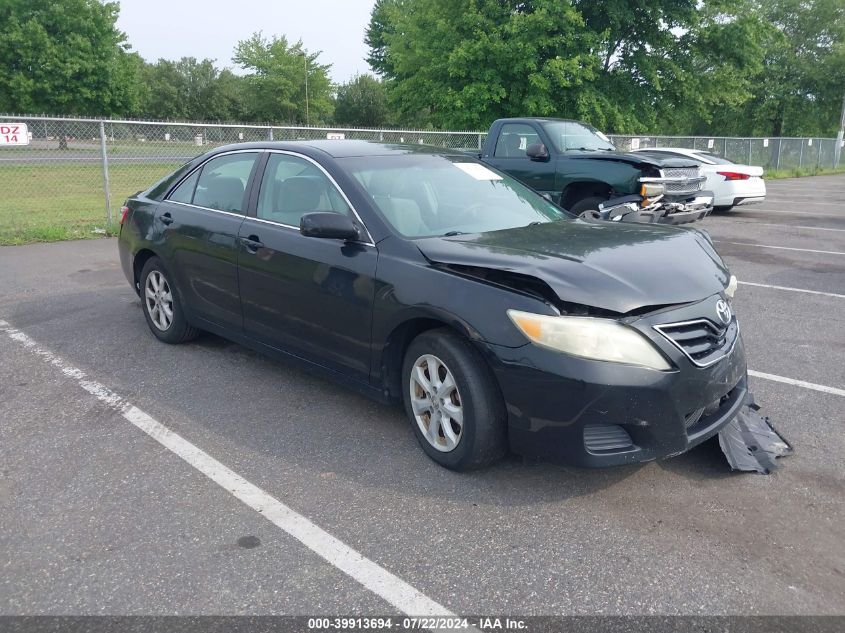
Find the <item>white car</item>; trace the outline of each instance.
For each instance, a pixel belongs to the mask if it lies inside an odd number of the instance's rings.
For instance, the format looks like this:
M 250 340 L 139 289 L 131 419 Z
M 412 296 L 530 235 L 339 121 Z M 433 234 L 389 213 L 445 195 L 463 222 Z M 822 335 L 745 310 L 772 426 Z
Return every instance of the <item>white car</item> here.
M 662 148 L 644 148 L 633 151 L 649 154 L 661 158 L 671 157 L 690 158 L 699 162 L 701 171 L 707 178 L 704 189 L 712 191 L 714 195 L 713 207 L 717 211 L 727 211 L 736 206 L 764 202 L 766 194 L 766 187 L 763 178 L 763 168 L 759 166 L 742 165 L 705 151 L 683 148 Z

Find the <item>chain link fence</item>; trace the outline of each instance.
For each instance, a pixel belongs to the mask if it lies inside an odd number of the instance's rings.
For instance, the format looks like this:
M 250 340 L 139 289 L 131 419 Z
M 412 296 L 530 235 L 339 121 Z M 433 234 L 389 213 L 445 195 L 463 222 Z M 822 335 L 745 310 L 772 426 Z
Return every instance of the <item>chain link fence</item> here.
M 11 123 L 27 125 L 28 143 L 19 145 L 0 145 L 0 182 L 4 183 L 0 203 L 0 243 L 8 243 L 90 236 L 107 232 L 119 215 L 119 209 L 126 198 L 150 185 L 189 160 L 218 146 L 240 142 L 275 140 L 355 139 L 402 143 L 418 143 L 453 149 L 479 150 L 485 135 L 475 132 L 457 132 L 216 124 L 170 123 L 117 120 L 99 120 L 0 115 L 0 126 Z
M 682 148 L 698 150 L 712 153 L 734 162 L 761 166 L 766 170 L 818 169 L 833 168 L 837 167 L 836 139 L 815 137 L 809 138 L 761 138 L 656 136 L 607 135 L 618 149 L 626 151 L 649 148 Z
M 0 244 L 88 236 L 109 232 L 124 200 L 196 156 L 222 145 L 239 142 L 277 140 L 353 139 L 422 144 L 474 152 L 479 151 L 487 134 L 483 132 L 432 131 L 251 125 L 174 123 L 1 115 L 0 124 L 25 123 L 28 135 L 25 144 L 13 145 L 0 144 Z M 614 135 L 610 137 L 620 150 L 653 147 L 685 147 L 710 151 L 734 161 L 761 165 L 768 169 L 834 167 L 836 139 L 762 138 L 723 138 Z

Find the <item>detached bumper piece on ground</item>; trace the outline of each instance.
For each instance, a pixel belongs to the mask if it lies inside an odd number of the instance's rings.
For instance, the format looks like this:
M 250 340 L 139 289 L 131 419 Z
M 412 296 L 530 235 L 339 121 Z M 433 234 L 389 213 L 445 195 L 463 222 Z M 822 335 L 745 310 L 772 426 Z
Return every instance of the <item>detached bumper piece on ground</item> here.
M 793 447 L 774 429 L 767 417 L 761 416 L 758 412 L 760 407 L 754 402 L 753 395 L 748 393 L 746 405 L 742 407 L 734 419 L 719 432 L 719 443 L 730 465 L 733 470 L 754 471 L 764 474 L 769 474 L 778 468 L 776 459 L 794 453 Z
M 713 192 L 703 191 L 693 199 L 686 202 L 674 202 L 656 201 L 643 208 L 641 204 L 643 199 L 639 196 L 628 196 L 608 201 L 599 205 L 599 212 L 588 216 L 593 219 L 622 222 L 674 224 L 684 224 L 694 222 L 704 218 L 713 210 Z

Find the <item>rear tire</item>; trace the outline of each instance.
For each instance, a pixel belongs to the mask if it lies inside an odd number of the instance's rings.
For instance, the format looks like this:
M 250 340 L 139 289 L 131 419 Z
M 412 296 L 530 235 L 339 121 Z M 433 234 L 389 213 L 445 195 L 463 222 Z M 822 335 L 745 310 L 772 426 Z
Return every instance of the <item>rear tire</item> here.
M 592 197 L 585 198 L 573 204 L 569 211 L 574 214 L 585 219 L 598 219 L 599 213 L 599 205 L 605 202 L 608 199 L 598 196 L 590 196 Z
M 194 340 L 201 331 L 188 324 L 186 320 L 181 296 L 163 262 L 157 257 L 152 257 L 145 263 L 140 276 L 140 294 L 144 316 L 150 329 L 154 336 L 165 343 L 176 344 Z
M 406 352 L 402 369 L 402 385 L 405 410 L 418 441 L 427 455 L 438 464 L 452 470 L 465 471 L 489 466 L 507 453 L 507 415 L 503 400 L 492 372 L 478 350 L 467 340 L 450 330 L 443 328 L 424 332 L 411 342 Z

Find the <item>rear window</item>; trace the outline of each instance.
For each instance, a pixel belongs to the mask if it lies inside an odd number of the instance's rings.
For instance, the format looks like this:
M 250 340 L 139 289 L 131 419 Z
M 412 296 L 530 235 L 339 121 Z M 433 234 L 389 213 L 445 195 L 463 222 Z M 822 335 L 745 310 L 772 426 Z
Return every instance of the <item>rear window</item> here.
M 711 153 L 707 152 L 695 152 L 695 154 L 703 159 L 711 162 L 717 164 L 736 164 L 731 161 L 727 159 Z

